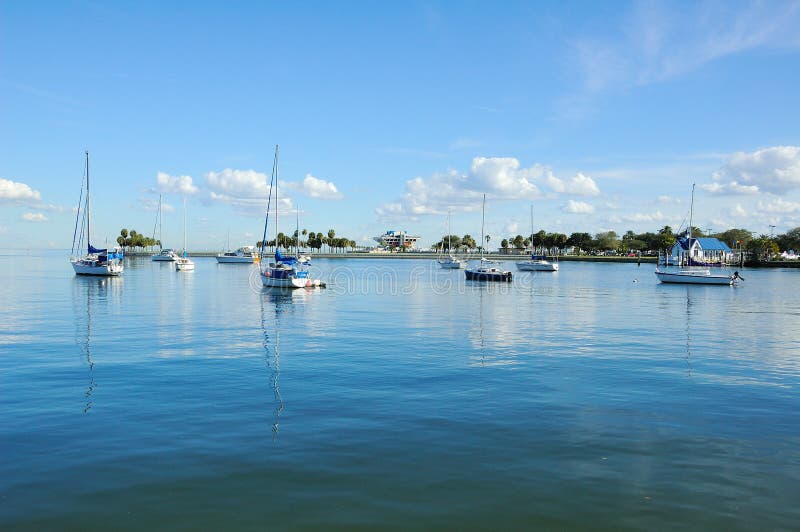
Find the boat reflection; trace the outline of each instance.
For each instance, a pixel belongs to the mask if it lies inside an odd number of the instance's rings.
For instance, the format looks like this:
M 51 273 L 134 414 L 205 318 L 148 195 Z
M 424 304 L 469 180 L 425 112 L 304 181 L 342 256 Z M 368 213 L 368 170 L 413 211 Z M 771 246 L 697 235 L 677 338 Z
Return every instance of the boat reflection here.
M 107 302 L 109 296 L 118 298 L 124 278 L 120 277 L 102 277 L 76 276 L 73 281 L 73 312 L 75 319 L 75 343 L 79 347 L 81 358 L 86 362 L 88 382 L 84 396 L 83 413 L 87 415 L 94 405 L 94 392 L 96 385 L 94 373 L 94 361 L 92 355 L 92 336 L 93 314 L 97 306 Z
M 263 336 L 262 343 L 265 354 L 265 365 L 268 371 L 268 381 L 274 397 L 273 421 L 272 425 L 273 441 L 277 440 L 280 427 L 280 418 L 285 408 L 279 382 L 281 370 L 280 365 L 280 342 L 281 328 L 297 320 L 294 315 L 298 305 L 303 305 L 312 294 L 319 292 L 320 288 L 283 289 L 265 287 L 260 297 L 261 323 Z

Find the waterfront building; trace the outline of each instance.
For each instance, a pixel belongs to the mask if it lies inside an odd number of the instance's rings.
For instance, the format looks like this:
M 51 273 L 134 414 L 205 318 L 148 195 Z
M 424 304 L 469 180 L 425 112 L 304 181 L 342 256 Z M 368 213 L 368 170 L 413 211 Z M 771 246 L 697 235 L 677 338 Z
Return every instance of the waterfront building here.
M 673 264 L 706 266 L 730 264 L 734 262 L 734 254 L 728 245 L 716 238 L 705 237 L 697 238 L 691 238 L 687 236 L 682 236 L 676 241 L 671 250 L 669 259 Z
M 384 247 L 391 248 L 412 249 L 421 237 L 419 236 L 412 236 L 404 231 L 389 230 L 382 235 L 373 238 L 374 240 Z

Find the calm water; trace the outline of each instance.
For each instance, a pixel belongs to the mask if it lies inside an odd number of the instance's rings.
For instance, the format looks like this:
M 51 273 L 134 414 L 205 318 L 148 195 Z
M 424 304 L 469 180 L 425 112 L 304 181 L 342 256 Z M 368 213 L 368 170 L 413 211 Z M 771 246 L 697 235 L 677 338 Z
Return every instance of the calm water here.
M 797 529 L 800 514 L 800 271 L 743 271 L 746 282 L 736 288 L 658 285 L 651 265 L 563 263 L 558 274 L 517 274 L 513 286 L 466 285 L 463 272 L 437 271 L 425 260 L 316 260 L 321 277 L 333 281 L 326 291 L 279 293 L 260 289 L 248 265 L 218 265 L 211 259 L 196 259 L 196 272 L 178 274 L 168 265 L 128 258 L 123 279 L 76 278 L 62 254 L 0 258 L 0 525 L 3 529 L 240 528 L 588 528 Z

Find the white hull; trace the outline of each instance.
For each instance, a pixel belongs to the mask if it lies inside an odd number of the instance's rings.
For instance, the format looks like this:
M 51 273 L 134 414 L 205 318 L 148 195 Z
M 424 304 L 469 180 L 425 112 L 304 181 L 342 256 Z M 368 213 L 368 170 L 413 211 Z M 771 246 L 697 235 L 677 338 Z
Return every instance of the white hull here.
M 260 276 L 262 281 L 263 286 L 267 287 L 282 288 L 289 288 L 291 289 L 309 287 L 314 286 L 313 281 L 309 279 L 299 278 L 295 277 L 289 278 L 274 278 L 266 275 L 262 272 Z
M 120 263 L 108 263 L 101 265 L 88 264 L 78 260 L 71 261 L 74 270 L 77 275 L 106 276 L 117 276 L 122 274 L 124 269 L 123 265 Z
M 152 261 L 165 262 L 173 262 L 178 258 L 175 256 L 168 256 L 162 255 L 158 254 L 160 255 L 153 255 L 151 258 Z
M 709 270 L 688 270 L 672 272 L 666 272 L 658 270 L 654 273 L 662 283 L 675 284 L 695 284 L 718 285 L 732 285 L 734 282 L 734 275 L 729 275 L 711 274 Z
M 191 260 L 184 258 L 179 258 L 175 263 L 176 271 L 193 271 L 195 268 L 195 264 Z
M 437 261 L 441 268 L 446 269 L 464 269 L 466 266 L 466 262 L 456 259 L 442 259 Z
M 253 257 L 243 257 L 223 256 L 217 255 L 216 259 L 218 263 L 247 263 L 251 264 L 255 262 Z
M 523 262 L 517 262 L 516 265 L 518 270 L 523 271 L 544 271 L 553 272 L 558 271 L 559 267 L 557 263 L 551 263 L 547 261 L 527 261 Z

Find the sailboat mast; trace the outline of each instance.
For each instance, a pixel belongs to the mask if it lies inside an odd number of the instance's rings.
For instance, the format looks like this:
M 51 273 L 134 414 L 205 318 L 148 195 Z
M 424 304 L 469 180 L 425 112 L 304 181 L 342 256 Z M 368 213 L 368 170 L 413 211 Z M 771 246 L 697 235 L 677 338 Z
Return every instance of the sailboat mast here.
M 163 196 L 159 195 L 159 210 L 158 217 L 159 225 L 158 223 L 159 235 L 159 248 L 162 249 L 163 247 L 162 243 L 163 239 L 162 234 L 162 197 Z
M 690 249 L 691 247 L 692 232 L 693 218 L 693 205 L 694 199 L 695 183 L 693 183 L 691 200 L 690 207 L 689 233 L 689 243 Z M 691 253 L 691 249 L 690 250 Z
M 90 199 L 89 176 L 89 155 L 88 151 L 89 150 L 85 151 L 86 167 L 86 179 L 87 189 L 86 200 L 87 232 L 87 253 L 91 247 L 90 228 Z
M 486 196 L 484 193 L 483 197 L 482 210 L 482 217 L 481 240 L 480 246 L 481 252 L 481 258 L 483 258 L 484 252 L 484 243 L 485 237 L 484 233 L 485 217 L 485 202 Z
M 275 249 L 277 250 L 279 245 L 278 238 L 278 220 L 279 222 L 278 213 L 279 200 L 278 193 L 278 171 L 277 167 L 278 163 L 278 152 L 279 148 L 276 144 L 275 157 L 275 164 L 274 168 L 275 182 L 275 194 L 276 198 L 275 217 L 275 232 L 276 236 L 275 241 Z
M 449 208 L 448 213 L 448 251 L 452 256 L 451 237 L 451 211 Z
M 187 249 L 187 233 L 186 226 L 187 222 L 186 205 L 186 199 L 185 195 L 183 199 L 184 207 L 184 218 L 183 222 L 184 227 L 183 236 L 183 254 L 185 258 Z
M 296 254 L 299 258 L 300 251 L 299 253 L 299 235 L 300 237 L 299 228 L 299 205 L 297 206 L 296 219 L 296 230 L 295 234 L 296 246 Z
M 533 206 L 531 203 L 530 210 L 530 231 L 531 239 L 530 241 L 532 249 L 532 254 L 533 252 L 533 232 L 534 228 L 533 223 Z

